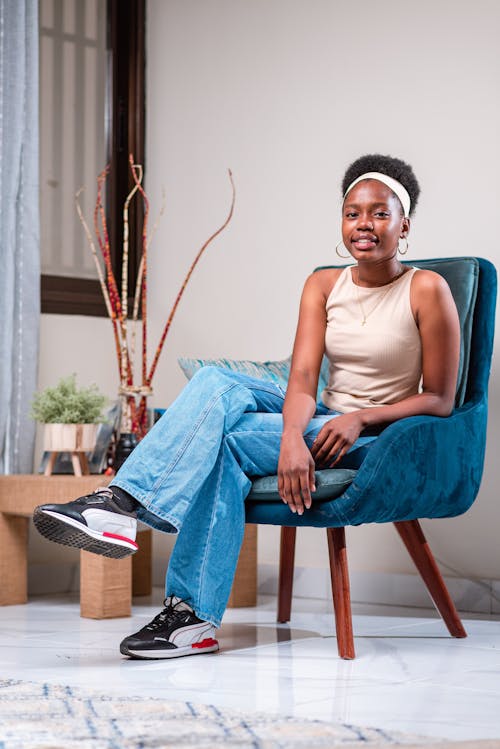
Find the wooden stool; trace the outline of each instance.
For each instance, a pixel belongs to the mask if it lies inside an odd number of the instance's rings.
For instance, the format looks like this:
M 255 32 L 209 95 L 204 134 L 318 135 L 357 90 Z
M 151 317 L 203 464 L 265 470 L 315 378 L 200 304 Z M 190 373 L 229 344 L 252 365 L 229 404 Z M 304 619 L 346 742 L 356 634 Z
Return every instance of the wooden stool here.
M 74 451 L 70 452 L 74 474 L 75 476 L 90 475 L 90 472 L 86 452 Z M 51 476 L 57 457 L 61 452 L 51 451 L 48 460 L 44 473 L 45 476 Z

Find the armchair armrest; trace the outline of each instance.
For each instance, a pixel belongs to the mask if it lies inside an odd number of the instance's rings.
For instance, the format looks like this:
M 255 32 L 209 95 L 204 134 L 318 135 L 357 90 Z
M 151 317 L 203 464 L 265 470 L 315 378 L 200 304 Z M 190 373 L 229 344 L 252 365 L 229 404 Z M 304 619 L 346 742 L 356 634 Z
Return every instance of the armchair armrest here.
M 316 503 L 301 516 L 294 514 L 280 501 L 254 501 L 251 496 L 245 503 L 247 522 L 290 526 L 335 527 L 377 522 L 393 522 L 423 518 L 456 516 L 466 511 L 475 499 L 479 488 L 483 469 L 486 434 L 487 402 L 485 398 L 474 402 L 469 402 L 453 412 L 449 417 L 417 416 L 403 419 L 387 427 L 373 443 L 349 487 L 338 497 Z
M 349 524 L 407 520 L 425 517 L 449 517 L 461 514 L 469 508 L 477 495 L 483 470 L 486 435 L 487 408 L 486 397 L 476 402 L 469 402 L 455 411 L 448 417 L 416 416 L 403 419 L 387 427 L 373 445 L 358 471 L 352 484 L 337 502 L 336 511 L 344 515 Z
M 253 501 L 251 495 L 245 504 L 247 522 L 275 525 L 329 527 L 394 522 L 421 518 L 454 517 L 469 509 L 478 492 L 483 469 L 486 435 L 487 404 L 484 398 L 477 401 L 470 401 L 445 418 L 437 416 L 412 416 L 389 425 L 372 444 L 352 483 L 341 495 L 326 501 L 314 502 L 312 508 L 301 515 L 295 515 L 281 502 Z

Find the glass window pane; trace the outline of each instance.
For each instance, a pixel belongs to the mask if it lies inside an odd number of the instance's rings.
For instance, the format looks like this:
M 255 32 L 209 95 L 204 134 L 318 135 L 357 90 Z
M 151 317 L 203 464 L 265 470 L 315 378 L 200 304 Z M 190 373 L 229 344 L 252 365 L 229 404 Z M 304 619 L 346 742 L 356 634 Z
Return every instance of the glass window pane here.
M 106 57 L 105 40 L 106 0 L 40 0 L 40 71 L 40 172 L 41 194 L 41 249 L 43 274 L 89 278 L 97 278 L 91 254 L 75 209 L 75 193 L 83 185 L 86 189 L 81 203 L 87 220 L 91 225 L 96 189 L 96 177 L 105 165 L 105 113 Z M 87 32 L 92 28 L 95 32 L 91 37 Z

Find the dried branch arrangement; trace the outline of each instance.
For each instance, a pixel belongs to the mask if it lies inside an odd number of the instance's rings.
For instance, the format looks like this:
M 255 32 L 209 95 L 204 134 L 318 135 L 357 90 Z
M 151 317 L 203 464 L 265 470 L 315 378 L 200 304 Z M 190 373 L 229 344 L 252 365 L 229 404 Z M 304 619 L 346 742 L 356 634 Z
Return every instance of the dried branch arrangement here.
M 133 155 L 129 154 L 129 162 L 134 185 L 125 201 L 123 209 L 123 255 L 121 273 L 121 296 L 119 292 L 111 261 L 110 245 L 103 200 L 103 193 L 109 172 L 109 164 L 97 177 L 97 195 L 93 219 L 93 224 L 98 250 L 90 229 L 83 215 L 79 200 L 83 187 L 78 191 L 75 199 L 77 211 L 88 241 L 94 260 L 108 315 L 112 323 L 120 382 L 119 393 L 122 400 L 122 432 L 134 432 L 141 439 L 147 430 L 147 397 L 152 394 L 152 380 L 169 330 L 180 301 L 193 272 L 201 257 L 209 245 L 227 226 L 232 218 L 235 201 L 235 187 L 231 171 L 227 170 L 232 190 L 232 197 L 229 212 L 224 222 L 206 241 L 199 250 L 185 277 L 169 314 L 150 366 L 148 366 L 148 326 L 147 303 L 148 255 L 150 245 L 164 211 L 164 200 L 158 217 L 148 238 L 148 226 L 150 207 L 148 198 L 142 186 L 143 178 L 143 166 L 134 163 Z M 130 204 L 135 199 L 142 199 L 144 208 L 141 257 L 130 317 L 128 305 L 129 213 Z M 136 358 L 136 332 L 139 322 L 139 308 L 141 312 L 142 345 L 141 350 L 141 380 L 139 385 L 134 380 Z

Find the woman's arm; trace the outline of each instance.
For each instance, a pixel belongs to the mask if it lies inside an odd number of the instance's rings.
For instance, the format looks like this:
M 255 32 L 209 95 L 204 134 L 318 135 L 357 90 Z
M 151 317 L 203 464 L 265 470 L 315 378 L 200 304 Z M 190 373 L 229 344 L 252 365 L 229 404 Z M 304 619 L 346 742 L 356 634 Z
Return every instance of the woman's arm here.
M 422 347 L 423 391 L 389 406 L 368 408 L 342 415 L 327 423 L 318 434 L 312 448 L 312 455 L 318 464 L 335 465 L 346 453 L 364 428 L 374 425 L 387 424 L 406 417 L 423 414 L 445 416 L 451 413 L 454 403 L 460 351 L 460 327 L 456 306 L 447 283 L 439 274 L 426 270 L 421 270 L 414 274 L 411 285 L 410 296 L 412 309 L 419 331 Z
M 314 461 L 302 435 L 316 410 L 316 396 L 319 373 L 324 352 L 326 320 L 326 300 L 340 272 L 337 268 L 313 273 L 306 281 L 301 299 L 298 325 L 293 350 L 291 370 L 283 410 L 283 431 L 278 469 L 278 490 L 284 502 L 288 504 L 292 512 L 303 513 L 304 509 L 311 506 L 311 491 L 315 491 L 314 476 Z

